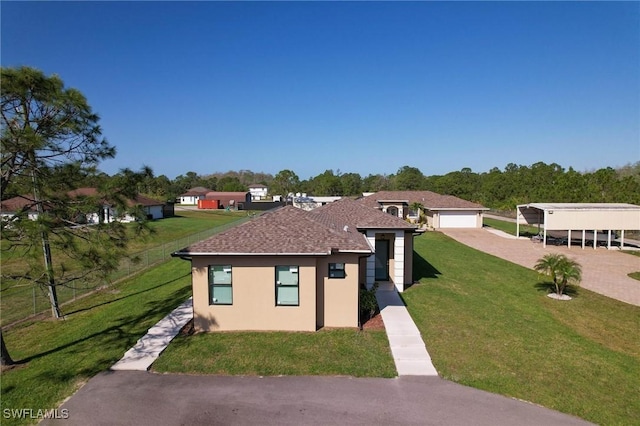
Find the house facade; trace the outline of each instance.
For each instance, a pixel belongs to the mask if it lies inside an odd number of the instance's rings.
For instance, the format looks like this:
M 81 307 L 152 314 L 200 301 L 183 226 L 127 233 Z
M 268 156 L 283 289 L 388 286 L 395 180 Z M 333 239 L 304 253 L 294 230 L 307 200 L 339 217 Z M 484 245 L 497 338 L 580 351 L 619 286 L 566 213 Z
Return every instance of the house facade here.
M 360 199 L 363 204 L 379 209 L 384 212 L 414 222 L 419 222 L 421 217 L 425 219 L 428 227 L 436 229 L 447 228 L 481 228 L 483 224 L 483 214 L 489 209 L 479 204 L 448 195 L 443 195 L 428 191 L 382 191 L 367 195 Z
M 376 281 L 392 281 L 400 291 L 412 281 L 411 266 L 414 226 L 402 220 L 373 209 L 363 209 L 361 204 L 352 200 L 342 200 L 309 212 L 289 206 L 270 211 L 249 221 L 174 253 L 174 255 L 191 261 L 195 328 L 199 331 L 238 330 L 290 330 L 313 331 L 323 327 L 357 327 L 359 323 L 359 289 Z

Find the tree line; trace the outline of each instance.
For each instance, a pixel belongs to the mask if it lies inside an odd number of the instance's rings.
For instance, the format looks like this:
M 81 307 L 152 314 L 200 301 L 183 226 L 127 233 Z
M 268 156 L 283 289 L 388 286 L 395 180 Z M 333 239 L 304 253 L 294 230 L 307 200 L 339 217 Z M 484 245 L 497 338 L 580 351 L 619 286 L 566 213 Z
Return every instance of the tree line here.
M 469 167 L 442 175 L 426 175 L 417 167 L 403 166 L 394 174 L 373 174 L 363 177 L 359 174 L 328 170 L 314 177 L 302 181 L 293 170 L 283 170 L 274 175 L 246 170 L 200 175 L 191 171 L 172 180 L 163 175 L 157 176 L 148 173 L 138 184 L 138 190 L 141 194 L 164 201 L 174 200 L 180 195 L 195 187 L 204 187 L 213 191 L 248 191 L 250 184 L 263 184 L 268 186 L 270 195 L 281 195 L 300 192 L 318 196 L 356 196 L 366 192 L 373 192 L 385 190 L 427 190 L 446 195 L 451 195 L 498 210 L 514 210 L 516 205 L 532 202 L 612 202 L 640 204 L 640 161 L 617 168 L 608 167 L 593 171 L 579 172 L 571 167 L 566 169 L 556 163 L 537 162 L 531 165 L 518 165 L 511 163 L 502 169 L 495 167 L 487 172 L 473 172 Z M 100 180 L 107 180 L 113 178 L 103 174 L 88 178 L 88 184 L 98 184 Z

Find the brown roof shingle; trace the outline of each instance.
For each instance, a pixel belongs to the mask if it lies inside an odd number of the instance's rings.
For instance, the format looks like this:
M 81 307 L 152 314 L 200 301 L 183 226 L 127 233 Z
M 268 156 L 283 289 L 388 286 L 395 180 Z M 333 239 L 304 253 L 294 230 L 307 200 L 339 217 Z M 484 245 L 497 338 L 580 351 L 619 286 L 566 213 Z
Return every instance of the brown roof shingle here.
M 288 206 L 267 212 L 252 220 L 220 233 L 176 252 L 177 256 L 216 254 L 252 254 L 263 255 L 274 254 L 325 255 L 334 251 L 371 253 L 373 252 L 364 235 L 354 230 L 347 231 L 335 229 L 325 225 L 316 220 L 307 212 L 292 206 Z
M 421 204 L 428 210 L 458 209 L 481 210 L 488 209 L 483 206 L 451 195 L 443 195 L 430 191 L 381 191 L 365 197 L 358 200 L 366 205 L 376 208 L 380 206 L 380 201 L 406 201 L 409 206 L 416 202 Z

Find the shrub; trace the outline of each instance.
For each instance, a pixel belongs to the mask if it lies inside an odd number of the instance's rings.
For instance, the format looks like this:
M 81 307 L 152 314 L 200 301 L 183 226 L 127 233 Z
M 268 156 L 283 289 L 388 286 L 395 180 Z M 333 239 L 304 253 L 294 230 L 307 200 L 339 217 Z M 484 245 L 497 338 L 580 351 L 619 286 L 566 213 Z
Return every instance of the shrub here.
M 375 295 L 379 284 L 377 282 L 370 288 L 372 289 L 362 288 L 360 290 L 360 315 L 361 323 L 365 322 L 374 316 L 378 311 L 378 307 L 377 300 Z

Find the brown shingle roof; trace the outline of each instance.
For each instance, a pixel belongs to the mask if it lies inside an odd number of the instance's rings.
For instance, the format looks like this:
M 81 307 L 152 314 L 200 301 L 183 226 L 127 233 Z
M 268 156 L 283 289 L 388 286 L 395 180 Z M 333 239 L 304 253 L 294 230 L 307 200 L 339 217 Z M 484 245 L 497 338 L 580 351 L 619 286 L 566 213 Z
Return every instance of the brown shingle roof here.
M 207 194 L 205 193 L 211 192 L 211 190 L 203 187 L 195 187 L 190 189 L 185 193 L 180 195 L 181 197 L 194 196 L 203 196 Z
M 451 195 L 443 195 L 430 191 L 381 191 L 362 198 L 359 201 L 366 205 L 376 208 L 380 206 L 380 201 L 404 201 L 409 205 L 416 202 L 421 204 L 428 210 L 465 209 L 473 210 L 488 209 L 483 206 Z
M 369 206 L 364 206 L 361 202 L 347 198 L 345 198 L 314 209 L 308 213 L 318 220 L 328 226 L 344 230 L 344 225 L 354 229 L 398 229 L 411 230 L 416 227 L 399 218 L 382 212 L 376 208 Z
M 306 211 L 291 206 L 287 206 L 263 214 L 248 222 L 242 224 L 178 251 L 176 255 L 181 256 L 215 254 L 251 254 L 264 255 L 275 254 L 326 255 L 333 251 L 371 253 L 373 252 L 364 235 L 354 230 L 345 231 L 332 228 L 316 220 Z

